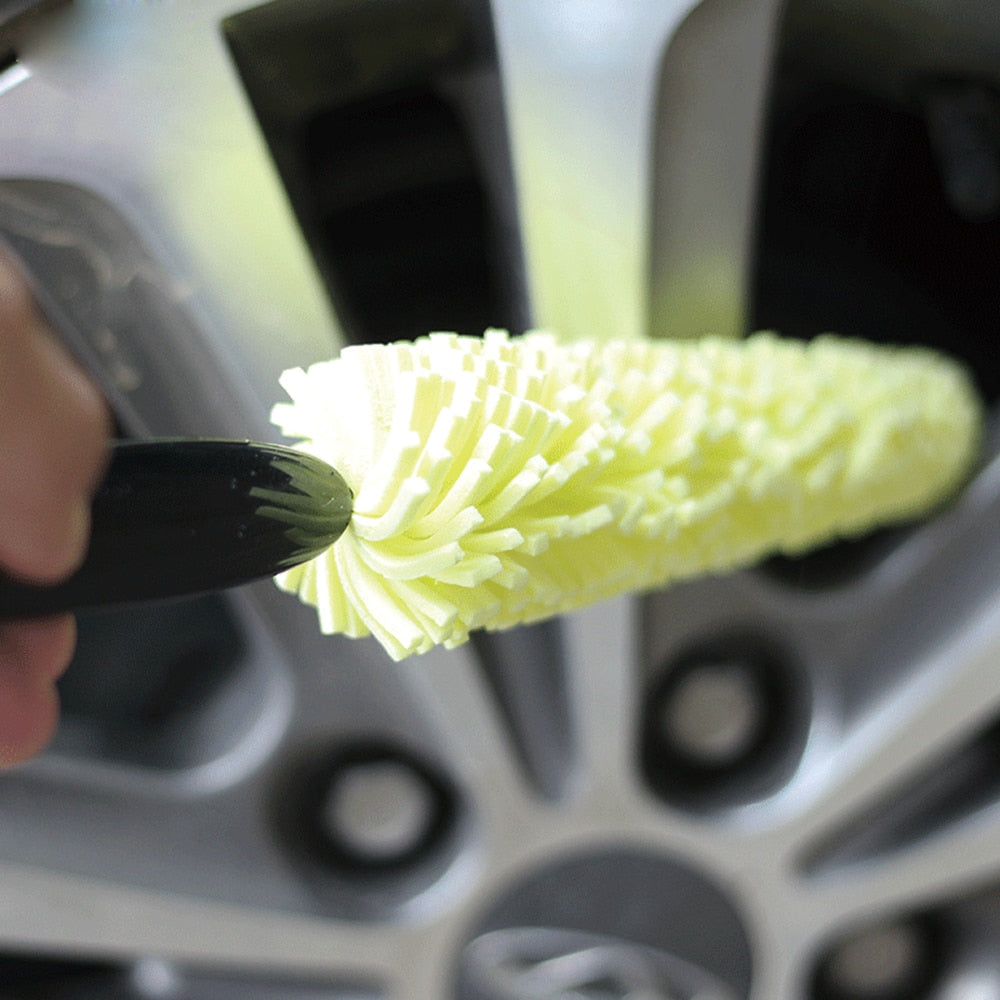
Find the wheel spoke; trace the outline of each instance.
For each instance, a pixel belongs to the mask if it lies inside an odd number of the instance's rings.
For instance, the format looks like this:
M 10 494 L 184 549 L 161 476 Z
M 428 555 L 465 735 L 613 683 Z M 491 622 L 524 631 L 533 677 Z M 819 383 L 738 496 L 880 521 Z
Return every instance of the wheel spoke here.
M 6 947 L 26 946 L 34 951 L 50 949 L 56 953 L 97 954 L 127 961 L 151 955 L 180 963 L 201 964 L 334 977 L 340 982 L 378 986 L 391 981 L 398 962 L 401 930 L 387 925 L 368 926 L 217 904 L 176 895 L 126 888 L 107 881 L 95 881 L 11 865 L 0 867 L 0 939 Z
M 637 607 L 635 599 L 621 598 L 602 603 L 582 613 L 565 618 L 564 631 L 568 661 L 571 665 L 573 706 L 577 754 L 582 780 L 589 791 L 600 787 L 619 795 L 635 782 L 638 682 Z
M 886 915 L 904 914 L 940 903 L 948 904 L 987 885 L 1000 883 L 1000 807 L 993 808 L 900 852 L 873 862 L 842 868 L 829 872 L 806 887 L 812 913 L 822 913 L 828 926 L 833 927 L 848 922 L 868 920 Z
M 848 831 L 860 828 L 901 796 L 919 792 L 918 786 L 943 771 L 947 762 L 964 754 L 964 746 L 989 728 L 1000 708 L 1000 686 L 995 669 L 1000 652 L 1000 599 L 986 606 L 959 636 L 933 651 L 916 669 L 900 692 L 892 694 L 858 722 L 835 750 L 817 749 L 812 766 L 804 770 L 804 794 L 813 796 L 802 812 L 791 821 L 785 831 L 786 842 L 800 863 L 813 863 Z
M 692 6 L 690 0 L 640 2 L 625 9 L 613 0 L 589 2 L 568 19 L 560 1 L 547 0 L 529 5 L 501 1 L 493 6 L 499 53 L 506 88 L 523 234 L 531 269 L 534 321 L 557 330 L 563 336 L 579 338 L 612 331 L 621 336 L 637 336 L 645 331 L 646 234 L 650 186 L 649 134 L 659 62 L 672 30 Z
M 467 645 L 452 651 L 435 649 L 424 655 L 401 663 L 399 669 L 421 699 L 456 777 L 473 796 L 484 828 L 492 830 L 510 830 L 518 815 L 523 815 L 529 799 L 529 785 L 521 765 L 514 734 L 506 724 L 500 707 L 471 646 Z

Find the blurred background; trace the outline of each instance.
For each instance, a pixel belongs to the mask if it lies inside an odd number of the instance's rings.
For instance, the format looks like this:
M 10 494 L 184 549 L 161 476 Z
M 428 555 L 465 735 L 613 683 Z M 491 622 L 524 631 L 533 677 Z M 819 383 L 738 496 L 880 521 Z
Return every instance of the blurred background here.
M 566 338 L 736 336 L 762 327 L 805 338 L 824 331 L 938 347 L 966 360 L 992 410 L 981 465 L 962 497 L 923 522 L 731 576 L 680 586 L 392 665 L 374 643 L 319 636 L 313 614 L 266 582 L 221 595 L 81 617 L 78 654 L 60 686 L 65 716 L 51 749 L 31 764 L 0 776 L 0 999 L 528 1000 L 1000 1000 L 1000 480 L 996 428 L 1000 370 L 1000 20 L 993 0 L 152 0 L 0 0 L 0 236 L 21 255 L 47 312 L 108 395 L 122 436 L 213 435 L 276 440 L 268 418 L 282 370 L 331 356 L 345 343 L 409 338 L 434 330 L 548 327 Z

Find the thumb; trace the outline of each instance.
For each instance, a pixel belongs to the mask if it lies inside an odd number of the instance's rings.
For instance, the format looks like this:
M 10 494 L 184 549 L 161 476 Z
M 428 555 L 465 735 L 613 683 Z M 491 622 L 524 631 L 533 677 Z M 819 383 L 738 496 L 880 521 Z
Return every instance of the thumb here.
M 14 269 L 0 259 L 0 500 L 0 563 L 13 574 L 48 583 L 69 574 L 84 556 L 88 537 L 90 500 L 105 465 L 111 418 L 100 392 L 62 347 L 39 315 L 26 286 Z

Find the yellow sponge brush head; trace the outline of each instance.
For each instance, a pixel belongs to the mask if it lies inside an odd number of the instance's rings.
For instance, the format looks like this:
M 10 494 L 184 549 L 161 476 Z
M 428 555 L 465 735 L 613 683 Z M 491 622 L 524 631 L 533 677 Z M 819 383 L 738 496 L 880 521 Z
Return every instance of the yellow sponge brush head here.
M 283 432 L 340 471 L 355 495 L 349 530 L 325 554 L 278 577 L 278 584 L 317 608 L 322 630 L 356 636 L 374 634 L 394 659 L 463 642 L 474 628 L 498 629 L 556 614 L 617 593 L 654 588 L 673 580 L 743 567 L 772 552 L 791 552 L 922 512 L 957 489 L 975 456 L 982 409 L 963 369 L 932 352 L 917 348 L 894 349 L 826 336 L 804 344 L 760 333 L 744 341 L 560 343 L 545 332 L 514 338 L 490 330 L 482 339 L 438 333 L 411 343 L 349 347 L 335 360 L 285 372 L 281 383 L 293 401 L 276 405 L 272 417 Z

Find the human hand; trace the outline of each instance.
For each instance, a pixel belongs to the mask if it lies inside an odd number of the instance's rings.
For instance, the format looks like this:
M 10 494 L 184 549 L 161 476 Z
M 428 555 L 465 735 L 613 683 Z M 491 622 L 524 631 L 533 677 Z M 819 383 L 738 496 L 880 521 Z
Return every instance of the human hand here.
M 0 567 L 10 575 L 41 583 L 55 582 L 72 573 L 86 553 L 90 521 L 90 499 L 104 469 L 111 426 L 108 408 L 96 387 L 66 353 L 41 316 L 20 273 L 11 260 L 0 254 Z M 71 660 L 76 636 L 74 619 L 69 614 L 31 621 L 0 622 L 0 768 L 22 761 L 40 751 L 50 740 L 59 716 L 55 682 Z

